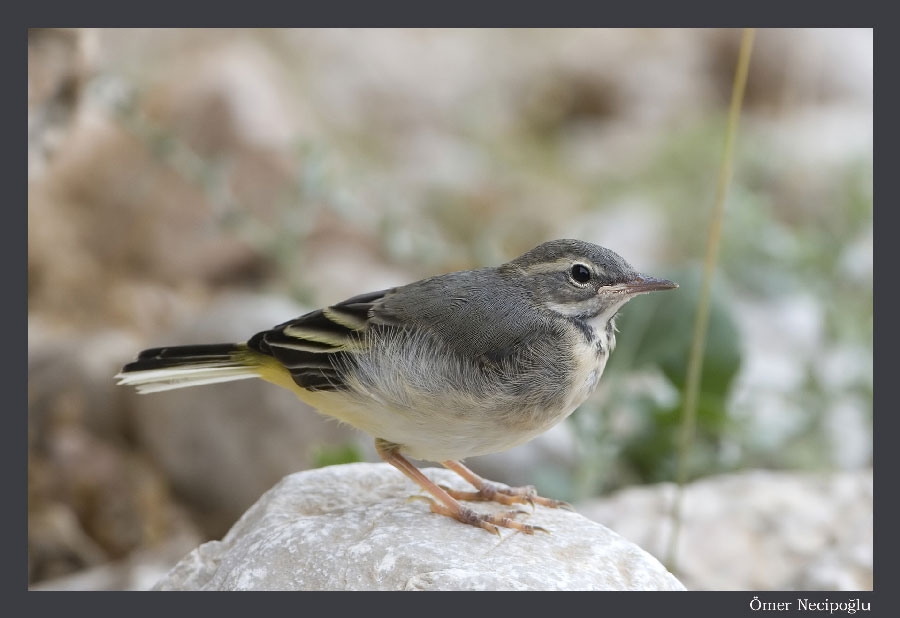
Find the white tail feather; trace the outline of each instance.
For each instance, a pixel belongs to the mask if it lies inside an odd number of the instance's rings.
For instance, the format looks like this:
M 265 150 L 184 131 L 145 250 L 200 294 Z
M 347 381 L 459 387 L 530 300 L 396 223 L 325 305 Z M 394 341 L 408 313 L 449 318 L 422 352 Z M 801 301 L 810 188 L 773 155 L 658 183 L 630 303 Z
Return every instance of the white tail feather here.
M 116 374 L 115 378 L 119 380 L 118 385 L 132 385 L 136 387 L 138 393 L 143 394 L 165 391 L 181 388 L 232 381 L 236 380 L 261 377 L 253 367 L 232 366 L 220 366 L 156 369 Z

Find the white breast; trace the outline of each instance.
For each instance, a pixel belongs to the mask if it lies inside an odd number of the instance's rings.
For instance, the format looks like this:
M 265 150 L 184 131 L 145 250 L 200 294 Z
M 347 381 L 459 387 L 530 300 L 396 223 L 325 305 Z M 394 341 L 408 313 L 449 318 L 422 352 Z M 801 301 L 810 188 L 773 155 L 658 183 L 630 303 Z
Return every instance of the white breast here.
M 565 384 L 557 384 L 557 397 L 524 397 L 509 391 L 486 394 L 491 389 L 447 388 L 450 384 L 471 384 L 477 377 L 470 374 L 472 366 L 454 359 L 453 355 L 437 354 L 425 345 L 413 345 L 400 339 L 381 342 L 370 355 L 360 359 L 351 375 L 344 379 L 350 389 L 339 392 L 328 392 L 309 398 L 309 403 L 324 413 L 350 424 L 374 436 L 402 445 L 402 452 L 414 458 L 435 461 L 458 459 L 501 451 L 523 444 L 566 418 L 594 391 L 605 367 L 610 343 L 604 322 L 602 328 L 596 328 L 591 341 L 580 331 L 572 333 L 573 365 Z

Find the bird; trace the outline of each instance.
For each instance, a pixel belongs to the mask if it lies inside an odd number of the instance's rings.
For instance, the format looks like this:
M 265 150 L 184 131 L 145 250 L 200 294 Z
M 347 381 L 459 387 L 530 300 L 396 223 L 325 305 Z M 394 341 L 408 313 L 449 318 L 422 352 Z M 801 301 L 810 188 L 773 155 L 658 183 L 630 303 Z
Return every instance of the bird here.
M 300 316 L 256 334 L 243 343 L 183 345 L 145 349 L 115 377 L 120 385 L 132 385 L 142 394 L 257 377 L 287 389 L 321 413 L 372 435 L 378 455 L 424 489 L 431 511 L 499 535 L 500 527 L 531 534 L 547 529 L 516 519 L 525 504 L 567 509 L 568 503 L 538 495 L 533 486 L 512 487 L 482 478 L 462 463 L 467 458 L 507 450 L 525 443 L 564 420 L 593 393 L 616 343 L 615 317 L 624 304 L 638 295 L 679 287 L 674 282 L 641 274 L 613 250 L 581 240 L 559 239 L 543 243 L 502 265 L 442 274 L 397 287 L 361 294 Z M 473 491 L 458 491 L 432 482 L 408 458 L 439 463 L 472 484 Z M 460 502 L 491 501 L 511 507 L 498 513 L 483 513 Z

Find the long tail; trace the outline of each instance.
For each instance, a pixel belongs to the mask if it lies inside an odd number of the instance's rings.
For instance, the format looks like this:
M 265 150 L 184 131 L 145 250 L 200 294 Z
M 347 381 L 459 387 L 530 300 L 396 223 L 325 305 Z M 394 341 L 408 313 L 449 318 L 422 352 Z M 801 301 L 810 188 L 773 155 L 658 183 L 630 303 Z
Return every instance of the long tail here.
M 151 393 L 187 387 L 260 377 L 260 367 L 253 361 L 246 344 L 212 344 L 169 347 L 148 349 L 140 353 L 136 361 L 127 364 L 116 377 L 119 385 L 134 385 L 139 393 Z

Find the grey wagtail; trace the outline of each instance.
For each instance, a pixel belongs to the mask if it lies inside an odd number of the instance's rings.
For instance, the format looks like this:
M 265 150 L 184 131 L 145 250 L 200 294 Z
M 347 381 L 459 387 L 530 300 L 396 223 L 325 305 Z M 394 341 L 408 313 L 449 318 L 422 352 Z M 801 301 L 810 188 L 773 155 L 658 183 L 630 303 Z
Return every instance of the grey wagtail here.
M 378 454 L 430 493 L 431 511 L 499 534 L 498 525 L 531 534 L 545 529 L 515 520 L 518 510 L 485 515 L 460 504 L 459 500 L 490 500 L 506 505 L 537 504 L 552 507 L 568 506 L 563 502 L 538 496 L 533 487 L 510 487 L 483 479 L 460 463 L 465 458 L 506 450 L 529 441 L 566 418 L 593 392 L 616 342 L 614 322 L 618 310 L 636 295 L 678 287 L 674 282 L 641 275 L 614 251 L 579 240 L 548 241 L 504 265 L 435 276 L 403 286 L 364 294 L 306 314 L 254 335 L 245 343 L 179 346 L 147 349 L 117 375 L 120 384 L 133 385 L 143 393 L 257 377 L 286 388 L 320 412 L 373 435 Z M 434 484 L 405 457 L 442 463 L 473 485 L 476 491 L 456 491 Z

